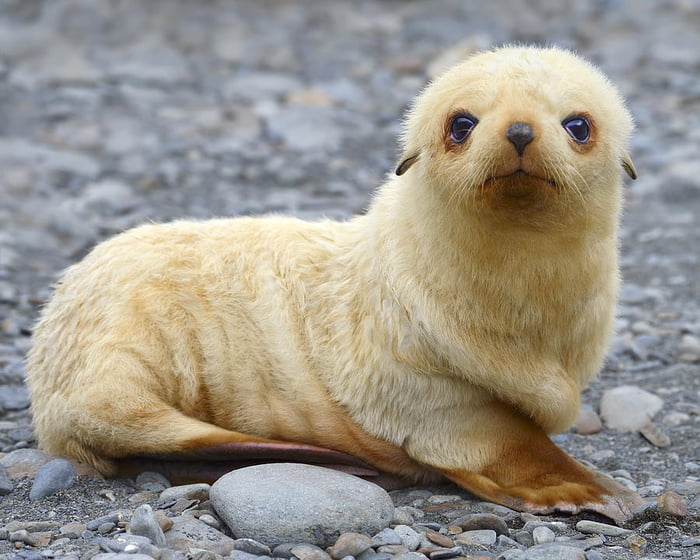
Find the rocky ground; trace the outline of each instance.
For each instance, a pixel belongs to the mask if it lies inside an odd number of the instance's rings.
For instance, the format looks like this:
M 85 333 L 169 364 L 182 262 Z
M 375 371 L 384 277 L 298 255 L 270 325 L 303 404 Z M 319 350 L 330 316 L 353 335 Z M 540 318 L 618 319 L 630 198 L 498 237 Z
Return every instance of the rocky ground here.
M 577 524 L 585 517 L 545 516 L 538 521 L 484 504 L 452 487 L 394 492 L 397 524 L 419 532 L 419 543 L 403 528 L 396 549 L 347 549 L 364 560 L 380 560 L 418 549 L 435 560 L 453 555 L 517 558 L 700 558 L 700 260 L 697 249 L 700 243 L 700 2 L 693 0 L 616 0 L 591 2 L 534 0 L 475 2 L 444 0 L 324 2 L 186 1 L 1 0 L 0 13 L 0 444 L 11 481 L 0 482 L 0 553 L 5 558 L 84 557 L 122 550 L 163 558 L 211 558 L 231 552 L 190 538 L 173 554 L 175 546 L 122 542 L 124 529 L 139 506 L 150 503 L 164 526 L 187 515 L 218 533 L 206 496 L 161 498 L 164 482 L 80 478 L 79 483 L 48 497 L 30 500 L 35 471 L 47 459 L 34 449 L 22 363 L 32 325 L 56 275 L 97 242 L 121 230 L 149 220 L 283 212 L 303 217 L 346 217 L 365 208 L 370 195 L 399 157 L 395 143 L 403 110 L 427 79 L 462 52 L 505 42 L 550 43 L 576 48 L 602 67 L 626 95 L 638 126 L 631 151 L 641 177 L 628 187 L 622 237 L 623 288 L 619 308 L 618 330 L 606 368 L 582 398 L 596 412 L 604 392 L 627 384 L 656 395 L 653 428 L 621 433 L 606 426 L 596 434 L 567 433 L 554 438 L 565 450 L 624 481 L 657 505 L 628 524 L 631 534 L 613 535 Z M 238 544 L 236 554 L 268 555 L 272 552 L 248 543 Z M 473 530 L 494 531 L 473 547 L 465 533 Z M 469 525 L 465 516 L 492 513 L 499 519 Z M 431 530 L 450 552 L 429 550 Z M 321 551 L 296 550 L 300 560 L 322 559 Z M 546 549 L 552 537 L 567 550 Z

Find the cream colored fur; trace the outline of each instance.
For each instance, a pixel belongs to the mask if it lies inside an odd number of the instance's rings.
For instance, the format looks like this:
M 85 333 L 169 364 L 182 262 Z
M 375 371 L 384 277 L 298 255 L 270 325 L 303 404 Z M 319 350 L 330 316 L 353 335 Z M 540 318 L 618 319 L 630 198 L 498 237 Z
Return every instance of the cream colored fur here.
M 377 465 L 361 444 L 349 441 L 352 429 L 401 449 L 417 463 L 394 469 L 420 478 L 422 466 L 478 472 L 498 459 L 509 425 L 502 417 L 500 402 L 548 432 L 566 429 L 578 414 L 580 389 L 599 371 L 611 333 L 618 281 L 617 232 L 621 200 L 621 166 L 634 173 L 625 149 L 633 124 L 617 92 L 596 69 L 570 53 L 556 49 L 506 48 L 477 55 L 443 74 L 421 94 L 407 117 L 402 175 L 388 178 L 366 213 L 345 223 L 326 221 L 311 223 L 284 217 L 244 218 L 141 226 L 105 242 L 66 272 L 37 326 L 27 368 L 36 431 L 41 447 L 81 458 L 110 474 L 112 458 L 138 453 L 186 449 L 188 441 L 229 430 L 258 437 L 317 444 L 353 453 Z M 458 110 L 478 116 L 479 122 L 465 145 L 450 145 L 448 119 Z M 594 126 L 590 146 L 577 146 L 560 123 L 571 114 L 588 114 Z M 514 122 L 530 123 L 536 134 L 520 159 L 504 132 Z

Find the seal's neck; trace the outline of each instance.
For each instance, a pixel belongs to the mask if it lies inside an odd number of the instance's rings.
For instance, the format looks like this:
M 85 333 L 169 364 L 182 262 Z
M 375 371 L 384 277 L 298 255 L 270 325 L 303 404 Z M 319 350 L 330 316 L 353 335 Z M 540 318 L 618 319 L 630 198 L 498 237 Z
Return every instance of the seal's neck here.
M 528 284 L 545 288 L 548 279 L 562 279 L 568 275 L 576 277 L 575 284 L 585 289 L 585 270 L 597 275 L 599 265 L 616 266 L 617 208 L 610 209 L 603 217 L 597 212 L 567 216 L 561 208 L 556 213 L 531 213 L 514 219 L 511 212 L 498 213 L 491 210 L 484 212 L 475 205 L 453 200 L 408 176 L 394 178 L 379 191 L 366 217 L 366 242 L 374 245 L 372 253 L 380 256 L 385 275 L 391 283 L 400 283 L 416 276 L 433 292 L 462 290 L 465 282 L 492 277 L 500 283 L 507 282 L 514 290 L 518 284 Z

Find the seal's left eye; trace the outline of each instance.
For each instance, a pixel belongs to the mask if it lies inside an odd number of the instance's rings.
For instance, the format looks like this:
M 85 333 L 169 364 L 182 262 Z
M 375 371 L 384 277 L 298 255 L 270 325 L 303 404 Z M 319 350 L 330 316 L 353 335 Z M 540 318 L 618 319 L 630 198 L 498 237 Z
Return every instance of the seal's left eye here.
M 456 143 L 463 143 L 468 137 L 478 122 L 478 119 L 472 115 L 466 114 L 458 114 L 453 116 L 450 125 L 450 138 Z
M 573 116 L 562 121 L 562 125 L 572 138 L 579 144 L 584 144 L 588 142 L 590 138 L 590 123 L 586 117 L 582 116 Z

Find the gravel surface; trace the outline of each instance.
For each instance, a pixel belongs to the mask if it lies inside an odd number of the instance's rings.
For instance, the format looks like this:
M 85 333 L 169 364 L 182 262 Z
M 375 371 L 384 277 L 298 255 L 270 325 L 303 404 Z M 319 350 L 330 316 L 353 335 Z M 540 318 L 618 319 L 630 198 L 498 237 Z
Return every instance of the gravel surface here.
M 628 186 L 622 237 L 623 288 L 619 306 L 618 332 L 602 376 L 584 393 L 583 400 L 596 413 L 604 391 L 628 384 L 661 397 L 662 407 L 640 431 L 618 432 L 607 426 L 593 434 L 571 432 L 554 437 L 565 450 L 637 489 L 654 505 L 634 518 L 624 534 L 580 523 L 605 519 L 557 516 L 531 518 L 483 503 L 452 487 L 392 492 L 396 512 L 394 524 L 419 534 L 418 554 L 405 545 L 412 535 L 401 528 L 398 544 L 374 544 L 357 557 L 366 560 L 471 557 L 624 559 L 637 558 L 700 558 L 700 256 L 700 155 L 700 2 L 693 0 L 603 0 L 592 2 L 534 0 L 473 2 L 459 0 L 369 1 L 183 1 L 0 0 L 0 447 L 11 480 L 0 481 L 0 557 L 33 559 L 129 552 L 155 557 L 208 559 L 231 554 L 239 560 L 268 555 L 322 560 L 323 549 L 283 547 L 267 553 L 264 545 L 216 540 L 224 529 L 205 497 L 160 498 L 167 481 L 98 480 L 80 472 L 52 496 L 29 500 L 35 474 L 46 458 L 17 452 L 34 448 L 22 364 L 32 325 L 56 275 L 107 236 L 146 221 L 282 212 L 308 218 L 323 216 L 343 218 L 360 211 L 398 159 L 396 139 L 404 109 L 432 73 L 473 49 L 509 42 L 550 43 L 575 48 L 601 66 L 627 97 L 638 126 L 631 152 L 641 178 Z M 123 536 L 131 516 L 144 503 L 136 517 L 154 515 L 165 530 L 166 546 L 157 546 L 145 536 Z

